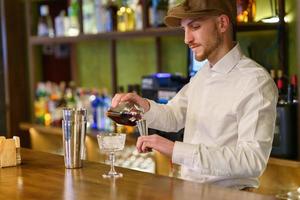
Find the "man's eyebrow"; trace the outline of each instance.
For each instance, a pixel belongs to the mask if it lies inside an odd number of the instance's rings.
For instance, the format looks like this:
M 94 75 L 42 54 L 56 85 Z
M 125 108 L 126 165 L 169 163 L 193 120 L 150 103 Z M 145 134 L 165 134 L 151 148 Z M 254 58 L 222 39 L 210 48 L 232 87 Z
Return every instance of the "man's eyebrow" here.
M 206 17 L 199 17 L 195 19 L 193 19 L 189 22 L 188 22 L 186 26 L 189 26 L 193 23 L 197 21 L 202 22 L 200 21 L 204 21 L 208 18 Z M 180 28 L 184 29 L 184 26 L 181 25 Z
M 201 21 L 200 22 L 205 20 L 207 18 L 203 17 L 199 17 L 199 18 L 194 19 L 190 21 L 187 25 L 188 26 L 197 21 Z
M 196 19 L 194 19 L 190 21 L 190 22 L 185 25 L 188 26 L 189 26 L 196 21 L 200 19 L 198 18 Z M 180 28 L 184 29 L 185 27 L 181 25 Z
M 192 23 L 196 21 L 196 19 L 193 20 L 186 24 L 186 26 L 190 26 Z

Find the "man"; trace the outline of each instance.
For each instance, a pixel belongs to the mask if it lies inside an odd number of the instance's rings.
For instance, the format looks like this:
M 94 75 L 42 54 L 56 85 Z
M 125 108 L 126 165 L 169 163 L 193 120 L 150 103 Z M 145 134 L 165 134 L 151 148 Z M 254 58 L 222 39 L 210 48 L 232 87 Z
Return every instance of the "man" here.
M 276 106 L 278 95 L 277 89 L 273 81 L 265 69 L 243 54 L 238 44 L 233 41 L 233 28 L 235 21 L 236 11 L 235 0 L 187 0 L 169 10 L 168 14 L 165 19 L 165 23 L 169 26 L 174 27 L 180 26 L 184 29 L 185 35 L 184 41 L 193 51 L 197 60 L 201 61 L 207 59 L 208 63 L 189 81 L 167 105 L 161 105 L 132 93 L 124 94 L 116 94 L 111 104 L 114 108 L 120 101 L 131 101 L 141 106 L 145 111 L 144 117 L 151 128 L 172 132 L 185 128 L 183 142 L 173 142 L 156 135 L 139 137 L 136 145 L 139 152 L 146 152 L 150 147 L 170 157 L 173 163 L 181 165 L 181 175 L 184 179 L 215 184 L 227 187 L 242 189 L 252 187 L 258 187 L 258 178 L 265 168 L 271 151 L 276 114 Z

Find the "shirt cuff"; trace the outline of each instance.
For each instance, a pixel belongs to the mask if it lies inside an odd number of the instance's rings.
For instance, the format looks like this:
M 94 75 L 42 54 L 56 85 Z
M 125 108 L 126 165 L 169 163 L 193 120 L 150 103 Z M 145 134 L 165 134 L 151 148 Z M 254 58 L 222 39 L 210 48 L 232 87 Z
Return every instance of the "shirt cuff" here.
M 195 155 L 197 151 L 197 147 L 198 145 L 193 144 L 189 144 L 181 142 L 176 141 L 174 145 L 172 156 L 172 162 L 176 164 L 188 166 L 193 166 L 193 163 Z
M 155 120 L 156 116 L 155 116 L 157 112 L 156 113 L 157 107 L 157 106 L 155 102 L 151 100 L 147 99 L 146 99 L 149 103 L 150 105 L 150 109 L 145 113 L 144 113 L 143 117 L 147 122 L 148 125 L 152 123 Z

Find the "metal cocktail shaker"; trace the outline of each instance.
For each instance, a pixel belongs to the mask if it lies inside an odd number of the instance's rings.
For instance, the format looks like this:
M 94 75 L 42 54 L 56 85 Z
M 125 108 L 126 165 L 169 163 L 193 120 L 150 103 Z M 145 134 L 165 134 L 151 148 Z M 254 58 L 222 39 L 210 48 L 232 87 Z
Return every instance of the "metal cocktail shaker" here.
M 87 110 L 85 109 L 65 108 L 63 110 L 63 119 L 62 123 L 63 137 L 64 157 L 65 167 L 70 169 L 75 168 L 81 168 L 82 166 L 82 159 L 84 159 L 85 153 L 85 140 L 87 125 Z

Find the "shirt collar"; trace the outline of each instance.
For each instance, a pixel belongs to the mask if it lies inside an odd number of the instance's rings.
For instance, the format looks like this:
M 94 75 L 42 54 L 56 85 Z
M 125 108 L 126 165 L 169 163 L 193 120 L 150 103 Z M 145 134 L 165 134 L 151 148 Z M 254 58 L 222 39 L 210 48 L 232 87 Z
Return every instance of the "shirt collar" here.
M 212 66 L 211 70 L 218 73 L 226 74 L 230 72 L 237 64 L 243 55 L 242 51 L 238 43 L 224 56 L 213 66 Z

